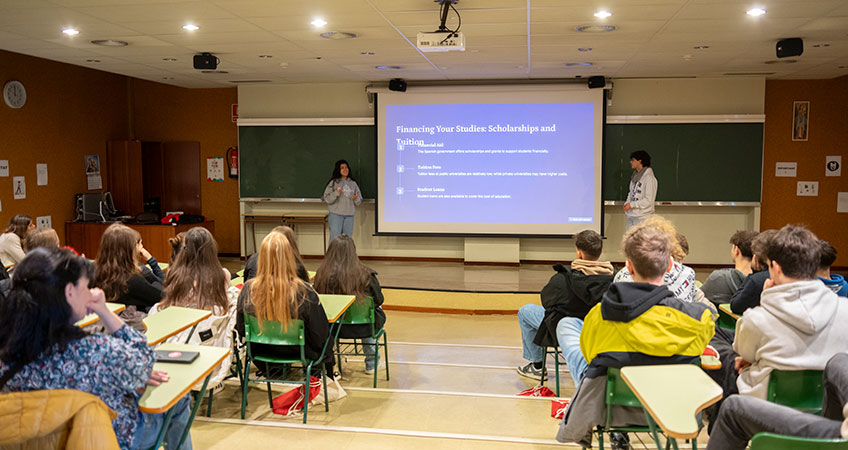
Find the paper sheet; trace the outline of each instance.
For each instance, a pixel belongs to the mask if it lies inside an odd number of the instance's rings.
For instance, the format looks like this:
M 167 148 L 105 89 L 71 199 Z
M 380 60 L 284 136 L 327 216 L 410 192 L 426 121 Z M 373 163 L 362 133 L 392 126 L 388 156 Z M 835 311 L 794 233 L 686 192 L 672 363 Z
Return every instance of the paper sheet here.
M 9 161 L 7 160 L 0 160 L 0 177 L 8 177 L 9 175 Z
M 37 178 L 37 186 L 43 186 L 48 184 L 48 171 L 47 164 L 36 164 Z
M 88 190 L 95 190 L 102 189 L 102 177 L 98 174 L 87 174 L 87 180 Z
M 826 176 L 841 176 L 841 172 L 842 156 L 826 156 Z
M 838 192 L 837 211 L 839 213 L 848 213 L 848 192 Z
M 797 177 L 797 162 L 777 162 L 776 165 L 775 177 Z
M 14 176 L 13 179 L 13 189 L 14 199 L 26 199 L 26 184 L 24 176 Z
M 224 157 L 207 157 L 207 181 L 224 181 Z

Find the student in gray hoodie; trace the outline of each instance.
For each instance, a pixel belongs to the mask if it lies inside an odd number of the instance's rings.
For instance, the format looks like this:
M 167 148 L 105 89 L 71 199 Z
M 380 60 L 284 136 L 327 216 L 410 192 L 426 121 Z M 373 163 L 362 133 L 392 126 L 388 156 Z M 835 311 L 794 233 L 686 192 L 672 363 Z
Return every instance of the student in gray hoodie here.
M 651 167 L 651 157 L 646 151 L 640 150 L 633 152 L 630 156 L 630 166 L 635 170 L 631 177 L 627 199 L 623 208 L 627 217 L 626 221 L 627 229 L 639 223 L 654 213 L 655 209 L 654 205 L 657 192 L 657 180 Z
M 343 234 L 353 237 L 355 207 L 361 204 L 362 195 L 356 181 L 352 178 L 350 166 L 346 160 L 337 160 L 333 172 L 326 187 L 322 198 L 328 205 L 329 215 L 330 243 L 339 235 Z

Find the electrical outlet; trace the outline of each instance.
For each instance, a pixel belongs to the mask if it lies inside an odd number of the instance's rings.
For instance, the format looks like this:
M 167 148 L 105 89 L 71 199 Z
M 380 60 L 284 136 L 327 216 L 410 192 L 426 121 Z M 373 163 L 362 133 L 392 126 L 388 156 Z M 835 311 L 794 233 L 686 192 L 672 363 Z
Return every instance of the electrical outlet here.
M 44 228 L 52 228 L 52 220 L 51 216 L 40 216 L 36 218 L 36 222 L 37 228 L 41 229 Z
M 814 181 L 798 181 L 797 184 L 797 196 L 818 196 L 818 191 L 819 183 Z

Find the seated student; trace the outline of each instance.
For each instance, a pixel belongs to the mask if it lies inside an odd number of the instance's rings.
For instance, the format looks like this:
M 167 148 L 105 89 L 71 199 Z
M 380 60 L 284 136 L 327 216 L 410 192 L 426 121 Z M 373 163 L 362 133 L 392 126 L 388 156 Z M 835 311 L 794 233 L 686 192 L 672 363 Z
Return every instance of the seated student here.
M 664 275 L 674 267 L 674 261 L 671 254 L 676 244 L 667 232 L 653 227 L 646 221 L 631 228 L 625 233 L 622 244 L 628 270 L 633 276 L 634 282 L 613 283 L 598 304 L 587 315 L 580 339 L 580 347 L 588 366 L 576 392 L 566 410 L 557 437 L 559 442 L 576 442 L 586 447 L 591 446 L 593 428 L 605 422 L 605 392 L 607 367 L 617 368 L 633 365 L 692 363 L 701 355 L 713 333 L 714 324 L 710 310 L 705 304 L 678 300 L 664 283 Z M 644 424 L 645 418 L 642 408 L 616 408 L 613 412 L 613 424 Z M 612 436 L 613 448 L 628 448 L 626 435 Z
M 141 241 L 137 244 L 139 259 L 138 264 L 142 274 L 150 283 L 156 283 L 163 284 L 166 275 L 159 265 L 157 260 L 149 252 L 143 245 Z
M 733 313 L 739 315 L 743 314 L 746 309 L 759 305 L 764 283 L 770 277 L 768 268 L 769 260 L 767 253 L 769 240 L 777 233 L 777 230 L 770 229 L 759 233 L 752 241 L 752 267 L 753 273 L 746 278 L 740 287 L 732 296 L 730 302 L 730 307 Z
M 725 400 L 717 419 L 710 433 L 707 450 L 744 450 L 752 437 L 758 433 L 767 432 L 787 436 L 827 439 L 848 438 L 848 353 L 839 353 L 830 359 L 824 369 L 824 389 L 823 410 L 821 416 L 804 413 L 795 409 L 756 398 L 738 395 L 732 395 Z
M 816 273 L 820 263 L 820 246 L 814 234 L 802 226 L 786 225 L 770 238 L 767 250 L 770 278 L 765 282 L 759 307 L 747 310 L 737 323 L 733 348 L 738 355 L 735 366 L 739 373 L 736 382 L 739 393 L 765 399 L 769 377 L 772 370 L 822 370 L 829 359 L 838 352 L 845 350 L 848 339 L 848 304 L 817 279 Z
M 121 449 L 146 449 L 153 446 L 165 414 L 145 414 L 138 411 L 138 400 L 146 385 L 154 386 L 169 380 L 166 373 L 152 370 L 154 361 L 152 348 L 148 346 L 144 336 L 127 325 L 105 306 L 105 295 L 99 288 L 89 289 L 89 277 L 94 275 L 94 268 L 90 262 L 66 250 L 38 248 L 30 252 L 15 271 L 12 290 L 7 299 L 0 303 L 0 321 L 6 324 L 26 324 L 26 327 L 0 326 L 0 392 L 20 392 L 50 389 L 76 389 L 96 396 L 118 414 L 112 422 Z M 174 407 L 175 411 L 166 434 L 166 448 L 175 448 L 186 426 L 189 416 L 190 398 L 187 394 Z M 96 313 L 105 327 L 105 334 L 89 334 L 74 324 L 88 313 Z M 190 436 L 183 448 L 191 448 Z
M 839 296 L 844 297 L 848 297 L 848 282 L 840 275 L 831 273 L 830 268 L 836 260 L 837 252 L 834 246 L 826 241 L 820 240 L 821 250 L 821 260 L 819 269 L 816 274 L 822 282 Z
M 184 343 L 191 332 L 189 344 L 233 348 L 232 335 L 236 322 L 236 308 L 239 292 L 237 288 L 230 286 L 230 273 L 222 267 L 218 259 L 218 247 L 211 233 L 204 227 L 194 227 L 184 233 L 179 252 L 169 267 L 164 286 L 162 301 L 151 307 L 149 314 L 152 315 L 171 306 L 179 306 L 212 311 L 211 316 L 198 323 L 193 333 L 191 327 L 167 339 L 167 342 Z M 213 371 L 208 388 L 218 390 L 224 387 L 222 383 L 230 368 L 230 359 L 227 359 Z
M 687 253 L 680 244 L 679 239 L 674 239 L 672 251 L 674 262 L 671 270 L 664 275 L 663 282 L 671 290 L 675 297 L 688 302 L 693 302 L 698 300 L 698 294 L 696 289 L 695 276 L 694 270 L 682 264 L 682 260 L 686 257 Z M 679 236 L 672 223 L 665 218 L 655 215 L 646 219 L 653 227 L 664 231 L 673 238 Z M 616 273 L 614 282 L 628 282 L 633 281 L 633 277 L 626 267 Z
M 313 285 L 316 291 L 321 294 L 341 294 L 356 295 L 356 302 L 363 302 L 365 297 L 372 297 L 374 306 L 374 329 L 378 330 L 383 327 L 386 321 L 386 316 L 381 307 L 384 301 L 382 290 L 375 271 L 361 263 L 357 255 L 355 244 L 352 238 L 343 234 L 338 236 L 331 242 L 322 262 L 317 271 Z M 372 374 L 375 367 L 375 341 L 371 336 L 371 326 L 366 323 L 356 325 L 343 325 L 339 333 L 339 337 L 346 338 L 361 338 L 365 355 L 365 373 Z M 379 368 L 385 367 L 385 360 L 380 360 Z
M 59 248 L 60 244 L 59 238 L 57 232 L 51 228 L 44 228 L 40 229 L 33 229 L 26 233 L 23 243 L 23 250 L 28 253 L 36 248 L 42 247 L 47 248 Z
M 244 337 L 245 333 L 244 313 L 257 317 L 261 321 L 274 321 L 289 325 L 294 318 L 304 321 L 305 339 L 305 357 L 313 361 L 318 359 L 329 337 L 329 323 L 317 293 L 305 282 L 296 275 L 296 266 L 294 254 L 289 241 L 283 233 L 273 231 L 262 240 L 258 255 L 256 276 L 244 285 L 238 298 L 237 329 L 240 336 Z M 297 350 L 270 345 L 252 344 L 253 352 L 289 357 L 297 355 Z M 322 366 L 320 360 L 316 367 L 325 369 L 327 377 L 332 378 L 334 361 L 332 345 L 327 345 Z M 258 368 L 265 370 L 264 364 L 260 364 Z
M 173 237 L 168 240 L 169 244 L 171 247 L 171 251 L 169 261 L 174 262 L 182 246 L 182 243 L 186 233 L 185 231 L 184 231 L 177 234 Z
M 731 257 L 735 268 L 720 269 L 713 271 L 704 283 L 701 288 L 707 298 L 716 305 L 730 302 L 732 295 L 739 289 L 746 277 L 752 273 L 752 263 L 753 253 L 751 247 L 752 242 L 758 233 L 754 231 L 741 230 L 735 233 L 730 237 L 731 249 Z
M 28 215 L 22 214 L 18 214 L 11 219 L 7 227 L 0 236 L 0 262 L 5 266 L 15 265 L 25 257 L 25 253 L 22 247 L 22 242 L 25 237 L 27 232 L 36 228 L 35 224 Z
M 295 261 L 297 267 L 296 272 L 298 277 L 307 283 L 310 282 L 309 276 L 304 264 L 298 248 L 295 233 L 289 226 L 277 226 L 271 231 L 284 234 L 288 240 L 294 253 Z M 249 257 L 244 268 L 244 281 L 246 282 L 256 276 L 257 270 L 258 253 L 255 253 Z
M 97 269 L 96 286 L 101 288 L 104 292 L 108 301 L 127 305 L 126 309 L 120 314 L 130 325 L 140 330 L 144 329 L 142 322 L 150 307 L 159 302 L 162 296 L 162 284 L 147 279 L 143 276 L 137 261 L 140 251 L 141 236 L 137 231 L 122 224 L 112 224 L 105 231 L 101 239 L 101 245 L 95 262 Z
M 518 322 L 520 327 L 523 347 L 523 357 L 530 362 L 517 368 L 519 375 L 538 380 L 547 379 L 544 367 L 544 350 L 540 345 L 548 339 L 557 339 L 557 328 L 561 320 L 568 317 L 582 320 L 591 308 L 598 302 L 613 280 L 614 268 L 609 261 L 599 261 L 603 248 L 603 239 L 597 232 L 586 230 L 574 235 L 577 257 L 569 267 L 558 264 L 553 267 L 555 273 L 541 292 L 541 305 L 529 304 L 522 306 L 518 312 Z M 574 352 L 579 356 L 579 334 L 574 346 Z M 570 355 L 564 355 L 567 361 Z M 572 373 L 576 383 L 576 374 Z

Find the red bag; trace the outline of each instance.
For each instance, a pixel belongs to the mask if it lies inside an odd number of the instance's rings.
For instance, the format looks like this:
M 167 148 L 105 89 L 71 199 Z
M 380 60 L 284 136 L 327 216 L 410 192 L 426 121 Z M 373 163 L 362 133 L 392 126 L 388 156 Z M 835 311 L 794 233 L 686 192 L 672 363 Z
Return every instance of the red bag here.
M 541 397 L 556 397 L 555 393 L 547 387 L 543 386 L 535 386 L 535 387 L 525 390 L 517 394 L 518 396 Z
M 564 415 L 564 412 L 570 400 L 566 399 L 567 400 L 560 401 L 556 400 L 552 400 L 551 415 L 554 418 L 558 419 L 562 419 Z
M 298 387 L 278 396 L 273 399 L 273 412 L 277 414 L 288 416 L 293 414 L 302 409 L 304 405 L 304 385 Z M 309 401 L 311 402 L 320 392 L 322 384 L 320 379 L 315 377 L 311 377 L 309 387 Z

